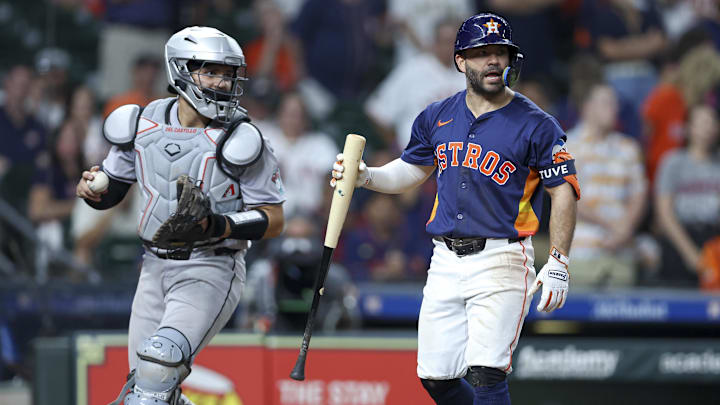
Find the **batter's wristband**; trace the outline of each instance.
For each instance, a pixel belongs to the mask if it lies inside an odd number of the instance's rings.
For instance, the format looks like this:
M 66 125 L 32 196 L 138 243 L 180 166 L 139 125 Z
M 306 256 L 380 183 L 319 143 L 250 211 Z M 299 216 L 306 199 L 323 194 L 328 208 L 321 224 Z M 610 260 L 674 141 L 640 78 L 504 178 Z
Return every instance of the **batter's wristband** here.
M 565 255 L 562 254 L 558 249 L 553 246 L 550 251 L 550 256 L 562 264 L 566 267 L 568 267 L 569 263 L 569 257 Z
M 257 209 L 247 211 L 238 212 L 225 216 L 228 220 L 231 231 L 229 237 L 233 239 L 254 240 L 262 239 L 269 225 L 269 220 L 267 215 L 264 211 Z

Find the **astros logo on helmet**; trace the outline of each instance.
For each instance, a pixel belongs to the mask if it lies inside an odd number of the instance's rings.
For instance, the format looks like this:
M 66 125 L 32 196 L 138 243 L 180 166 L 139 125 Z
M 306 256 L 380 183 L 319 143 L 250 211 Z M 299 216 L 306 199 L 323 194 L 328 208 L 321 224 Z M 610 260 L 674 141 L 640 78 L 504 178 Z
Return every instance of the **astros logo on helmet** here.
M 508 22 L 502 17 L 496 14 L 490 13 L 483 13 L 471 17 L 464 21 L 457 32 L 454 50 L 455 55 L 465 50 L 490 45 L 507 45 L 510 55 L 510 65 L 503 73 L 503 78 L 506 86 L 512 86 L 518 80 L 522 65 L 523 55 L 517 45 L 512 42 L 512 30 Z

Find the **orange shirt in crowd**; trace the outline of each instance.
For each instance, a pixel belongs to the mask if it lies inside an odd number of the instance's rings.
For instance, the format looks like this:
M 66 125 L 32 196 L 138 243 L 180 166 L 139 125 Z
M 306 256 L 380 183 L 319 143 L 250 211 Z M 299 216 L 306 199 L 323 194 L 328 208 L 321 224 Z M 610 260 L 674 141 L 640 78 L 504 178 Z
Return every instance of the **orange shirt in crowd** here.
M 668 84 L 661 84 L 648 97 L 643 108 L 643 117 L 649 128 L 646 141 L 646 161 L 648 178 L 653 185 L 656 171 L 665 153 L 683 145 L 684 141 L 684 125 L 687 113 L 687 108 L 683 96 L 675 86 Z
M 281 45 L 275 59 L 275 63 L 272 75 L 279 90 L 284 91 L 290 90 L 295 84 L 297 80 L 297 72 L 296 63 L 291 52 L 286 45 Z M 257 72 L 265 43 L 265 38 L 260 38 L 249 43 L 244 49 L 248 71 L 248 75 L 251 79 Z
M 103 113 L 103 117 L 107 117 L 110 113 L 120 106 L 128 104 L 137 104 L 141 106 L 145 106 L 155 99 L 155 97 L 149 97 L 137 90 L 131 90 L 127 92 L 119 94 L 109 99 L 104 108 Z

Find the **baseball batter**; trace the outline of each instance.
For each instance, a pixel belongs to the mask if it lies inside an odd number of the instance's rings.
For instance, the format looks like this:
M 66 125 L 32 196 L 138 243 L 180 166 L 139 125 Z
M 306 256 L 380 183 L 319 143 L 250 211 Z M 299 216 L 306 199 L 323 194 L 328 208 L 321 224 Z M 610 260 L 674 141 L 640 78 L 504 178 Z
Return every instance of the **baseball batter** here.
M 565 135 L 554 119 L 521 94 L 509 89 L 519 74 L 522 53 L 512 41 L 511 29 L 506 20 L 496 14 L 478 14 L 466 20 L 458 30 L 455 46 L 455 65 L 466 77 L 466 90 L 430 105 L 418 115 L 412 127 L 411 138 L 401 157 L 381 167 L 366 168 L 361 164 L 357 185 L 384 193 L 399 193 L 419 185 L 436 171 L 438 191 L 426 229 L 434 238 L 435 247 L 428 272 L 419 319 L 417 372 L 422 384 L 437 404 L 511 404 L 505 376 L 513 370 L 511 360 L 533 293 L 542 285 L 538 310 L 549 312 L 564 305 L 568 289 L 568 255 L 576 218 L 576 200 L 580 195 L 573 159 L 564 146 Z M 543 187 L 551 197 L 550 237 L 552 246 L 548 262 L 536 276 L 531 236 L 538 231 Z M 343 176 L 342 156 L 338 156 L 333 172 L 334 180 Z
M 283 190 L 276 159 L 270 147 L 239 104 L 246 67 L 243 53 L 236 40 L 213 28 L 191 26 L 173 35 L 165 45 L 165 61 L 169 85 L 179 96 L 154 101 L 145 107 L 125 105 L 110 113 L 104 125 L 104 137 L 114 145 L 101 165 L 85 172 L 77 187 L 77 195 L 96 209 L 108 209 L 121 201 L 132 183 L 137 182 L 144 195 L 143 209 L 139 214 L 138 233 L 145 247 L 141 272 L 132 307 L 129 329 L 129 356 L 130 376 L 115 404 L 191 404 L 178 387 L 189 374 L 194 357 L 226 323 L 236 308 L 245 280 L 244 256 L 250 241 L 277 236 L 283 228 Z M 94 186 L 94 177 L 101 169 L 109 178 L 108 188 L 104 191 Z

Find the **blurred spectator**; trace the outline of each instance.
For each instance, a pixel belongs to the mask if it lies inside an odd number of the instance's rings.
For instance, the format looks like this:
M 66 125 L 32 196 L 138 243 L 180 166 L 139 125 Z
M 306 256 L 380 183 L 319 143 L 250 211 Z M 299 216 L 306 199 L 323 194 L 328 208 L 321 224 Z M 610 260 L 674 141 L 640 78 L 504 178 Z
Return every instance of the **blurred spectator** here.
M 4 88 L 5 92 L 4 103 L 0 109 L 0 138 L 3 146 L 0 150 L 0 197 L 6 200 L 25 216 L 27 212 L 27 205 L 30 188 L 36 170 L 47 169 L 49 160 L 45 149 L 46 137 L 46 132 L 43 126 L 30 115 L 28 95 L 33 79 L 33 73 L 28 66 L 19 65 L 12 68 L 4 78 Z
M 719 133 L 717 112 L 711 107 L 706 105 L 697 105 L 690 110 L 687 131 L 687 147 L 671 152 L 661 160 L 655 187 L 655 201 L 657 220 L 662 233 L 663 257 L 660 276 L 666 284 L 676 286 L 698 286 L 698 269 L 701 245 L 716 235 L 720 235 L 720 159 L 717 146 Z
M 715 45 L 716 49 L 720 49 L 720 4 L 715 0 L 685 0 L 690 2 L 693 6 L 695 13 L 699 19 L 698 25 L 710 33 L 712 39 Z
M 255 12 L 260 23 L 261 33 L 260 37 L 250 42 L 244 47 L 248 68 L 248 75 L 252 80 L 248 85 L 260 87 L 259 92 L 264 93 L 268 91 L 266 87 L 273 87 L 280 91 L 287 91 L 294 87 L 298 77 L 298 50 L 293 38 L 286 31 L 286 23 L 285 18 L 280 9 L 275 5 L 274 1 L 263 0 L 255 2 Z
M 72 56 L 71 64 L 68 68 L 69 81 L 74 82 L 92 80 L 93 74 L 97 67 L 98 41 L 100 26 L 98 22 L 88 10 L 87 2 L 101 0 L 70 0 L 30 1 L 14 0 L 0 2 L 0 23 L 4 28 L 0 33 L 0 41 L 3 51 L 0 57 L 0 70 L 6 71 L 10 67 L 18 63 L 27 64 L 32 63 L 39 52 L 48 47 L 59 48 L 66 51 Z
M 542 109 L 552 115 L 556 114 L 553 100 L 549 90 L 547 80 L 543 80 L 537 77 L 535 78 L 525 78 L 521 80 L 515 85 L 514 90 L 522 94 L 531 100 Z
M 102 134 L 102 118 L 96 111 L 96 106 L 95 95 L 89 87 L 85 86 L 78 86 L 73 92 L 70 102 L 68 120 L 73 122 L 80 133 L 83 144 L 83 154 L 86 166 L 91 166 L 100 163 L 110 148 L 110 144 L 105 140 Z
M 469 0 L 447 0 L 443 1 L 429 0 L 388 0 L 388 15 L 396 31 L 394 35 L 395 49 L 395 66 L 405 64 L 410 59 L 415 58 L 418 53 L 434 54 L 436 45 L 438 25 L 443 20 L 453 20 L 455 32 L 459 28 L 460 24 L 464 19 L 473 14 L 473 2 Z M 446 63 L 447 58 L 443 58 L 441 62 Z M 445 47 L 446 54 L 450 48 Z
M 703 244 L 702 248 L 701 257 L 699 263 L 699 276 L 701 289 L 705 290 L 720 291 L 720 236 L 716 236 Z
M 409 141 L 412 124 L 419 113 L 429 104 L 449 96 L 465 88 L 465 76 L 456 70 L 453 57 L 453 45 L 460 22 L 453 19 L 440 20 L 435 28 L 432 45 L 427 49 L 431 52 L 420 52 L 410 56 L 393 69 L 368 99 L 365 104 L 365 110 L 384 136 L 386 144 L 396 150 L 403 150 Z
M 353 281 L 406 281 L 419 280 L 424 277 L 428 261 L 426 256 L 417 261 L 411 254 L 419 254 L 411 246 L 417 243 L 418 235 L 411 233 L 406 223 L 406 219 L 399 207 L 397 197 L 378 193 L 373 193 L 364 203 L 360 220 L 342 234 L 338 251 L 337 258 L 348 270 Z M 418 267 L 411 267 L 410 263 L 415 263 Z
M 322 205 L 324 195 L 328 193 L 328 184 L 329 180 L 327 166 L 333 162 L 338 152 L 337 147 L 330 137 L 323 133 L 310 131 L 308 119 L 303 101 L 297 93 L 288 93 L 283 98 L 277 112 L 275 123 L 259 123 L 258 126 L 263 134 L 269 139 L 279 162 L 287 199 L 283 208 L 286 216 L 292 216 L 298 213 L 308 215 L 316 214 Z
M 297 216 L 288 220 L 284 235 L 270 241 L 266 258 L 255 261 L 248 270 L 247 292 L 243 298 L 244 304 L 240 316 L 240 326 L 263 332 L 271 330 L 301 330 L 304 326 L 322 256 L 323 248 L 317 221 L 310 217 Z M 349 326 L 357 326 L 359 320 L 356 307 L 357 291 L 344 267 L 332 262 L 325 283 L 325 293 L 317 317 L 323 330 L 333 330 L 345 324 Z
M 109 273 L 114 269 L 108 269 L 108 262 L 119 262 L 126 263 L 135 261 L 141 253 L 141 245 L 137 239 L 138 214 L 141 210 L 142 197 L 135 186 L 129 193 L 129 198 L 124 199 L 119 205 L 107 210 L 96 210 L 84 203 L 75 204 L 71 216 L 70 234 L 73 241 L 74 257 L 83 265 L 99 269 L 103 272 L 104 279 L 114 275 Z M 120 269 L 129 279 L 135 279 L 138 275 L 133 271 L 133 265 Z M 120 253 L 131 253 L 122 257 L 118 254 L 113 254 L 113 250 L 118 250 L 121 245 L 129 248 Z M 112 246 L 112 249 L 102 249 L 103 246 Z M 135 255 L 131 254 L 134 245 L 135 249 Z
M 37 173 L 47 170 L 49 160 L 46 148 L 46 133 L 44 127 L 32 117 L 29 107 L 29 90 L 34 79 L 32 70 L 28 66 L 18 65 L 10 69 L 3 82 L 5 92 L 4 103 L 0 108 L 0 139 L 2 143 L 0 150 L 0 198 L 14 208 L 15 212 L 3 212 L 3 217 L 18 213 L 22 217 L 26 217 L 28 212 L 30 190 Z M 22 270 L 34 274 L 33 255 L 34 248 L 27 238 L 18 237 L 18 230 L 7 225 L 7 220 L 0 221 L 0 253 L 12 262 L 13 270 Z M 27 276 L 24 272 L 17 276 Z
M 700 18 L 699 11 L 699 3 L 708 3 L 715 0 L 658 0 L 658 6 L 662 19 L 664 28 L 669 40 L 678 40 L 683 34 L 697 25 Z
M 561 42 L 565 42 L 571 47 L 572 32 L 564 32 L 572 25 L 567 17 L 561 11 L 560 5 L 565 0 L 527 0 L 523 1 L 509 0 L 486 0 L 477 2 L 481 9 L 496 12 L 508 20 L 513 29 L 513 42 L 518 45 L 525 58 L 523 64 L 521 78 L 552 77 L 555 66 L 558 62 L 557 51 L 562 47 Z
M 149 54 L 138 55 L 133 64 L 132 71 L 132 84 L 129 90 L 116 95 L 110 98 L 105 105 L 103 112 L 103 117 L 107 117 L 110 113 L 122 105 L 131 104 L 137 104 L 141 106 L 145 106 L 152 101 L 159 98 L 159 94 L 155 92 L 155 84 L 161 71 L 161 60 L 154 56 Z
M 253 0 L 209 0 L 211 1 L 191 2 L 182 2 L 181 13 L 184 15 L 190 14 L 189 23 L 184 23 L 180 25 L 190 25 L 209 26 L 219 30 L 234 38 L 242 47 L 245 50 L 244 44 L 253 38 L 258 28 L 256 17 L 252 11 Z
M 623 100 L 629 101 L 634 108 L 635 115 L 640 106 L 656 83 L 657 76 L 652 60 L 660 55 L 667 44 L 660 16 L 654 0 L 585 0 L 580 11 L 580 25 L 576 39 L 581 47 L 594 50 L 604 63 L 605 78 L 615 89 Z
M 76 199 L 75 191 L 76 179 L 81 175 L 84 162 L 82 151 L 82 140 L 84 133 L 74 122 L 67 120 L 60 128 L 50 145 L 50 166 L 47 172 L 37 174 L 30 194 L 29 218 L 36 223 L 68 218 Z
M 660 67 L 659 82 L 655 89 L 656 89 L 664 84 L 671 83 L 677 80 L 678 72 L 680 64 L 688 53 L 698 47 L 705 46 L 712 47 L 713 43 L 709 33 L 703 27 L 694 27 L 684 32 L 680 37 L 673 40 L 667 48 L 660 59 Z
M 65 118 L 67 102 L 71 89 L 68 76 L 68 71 L 71 61 L 70 54 L 64 50 L 56 48 L 45 48 L 36 55 L 35 62 L 36 71 L 38 75 L 32 84 L 31 96 L 35 118 L 44 125 L 49 132 L 56 131 Z
M 574 56 L 569 65 L 569 90 L 565 96 L 565 100 L 558 103 L 557 108 L 557 117 L 563 129 L 567 130 L 576 126 L 579 119 L 580 110 L 590 89 L 603 81 L 602 67 L 597 58 L 590 54 L 585 52 L 581 52 Z
M 240 102 L 243 107 L 247 109 L 252 119 L 252 123 L 259 127 L 267 125 L 273 125 L 269 122 L 275 118 L 275 111 L 281 94 L 275 91 L 263 92 L 256 87 L 248 83 L 244 89 Z
M 273 0 L 279 9 L 280 8 L 283 13 L 288 20 L 294 20 L 299 13 L 303 5 L 306 0 Z
M 633 251 L 633 241 L 636 229 L 644 215 L 647 198 L 647 185 L 640 146 L 632 139 L 615 131 L 619 106 L 616 94 L 612 87 L 600 83 L 590 89 L 583 104 L 580 124 L 568 133 L 568 148 L 576 158 L 578 178 L 583 188 L 583 197 L 578 204 L 578 216 L 573 243 L 571 269 L 573 285 L 592 286 L 628 286 L 633 284 L 636 278 Z
M 297 18 L 292 25 L 293 31 L 301 43 L 304 67 L 307 74 L 318 82 L 337 98 L 351 100 L 362 96 L 368 85 L 369 76 L 376 62 L 377 50 L 375 40 L 376 35 L 383 32 L 384 2 L 380 0 L 306 0 Z
M 669 72 L 667 82 L 661 84 L 651 93 L 644 106 L 643 113 L 646 129 L 646 149 L 647 171 L 650 182 L 654 185 L 655 175 L 659 164 L 666 153 L 684 144 L 684 132 L 683 127 L 686 117 L 688 108 L 707 99 L 710 91 L 720 84 L 720 54 L 711 46 L 706 44 L 698 46 L 683 56 L 676 71 Z
M 180 3 L 172 0 L 143 0 L 119 1 L 103 0 L 102 7 L 97 10 L 105 23 L 100 38 L 100 95 L 103 100 L 125 91 L 132 86 L 131 74 L 132 70 L 132 65 L 140 55 L 154 55 L 160 60 L 167 39 L 178 25 Z M 167 83 L 158 79 L 155 83 L 155 94 L 165 94 Z
M 50 276 L 48 267 L 51 252 L 70 247 L 70 240 L 67 236 L 69 229 L 69 221 L 72 210 L 77 200 L 75 192 L 76 179 L 80 177 L 84 166 L 84 159 L 82 153 L 82 143 L 84 134 L 74 121 L 66 120 L 61 126 L 59 131 L 52 141 L 50 147 L 50 167 L 48 171 L 36 174 L 30 193 L 28 215 L 30 220 L 37 225 L 37 235 L 39 242 L 37 257 L 37 275 L 39 282 L 43 282 Z

